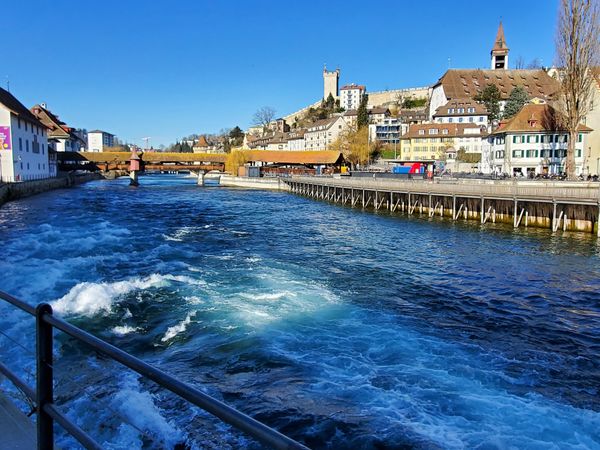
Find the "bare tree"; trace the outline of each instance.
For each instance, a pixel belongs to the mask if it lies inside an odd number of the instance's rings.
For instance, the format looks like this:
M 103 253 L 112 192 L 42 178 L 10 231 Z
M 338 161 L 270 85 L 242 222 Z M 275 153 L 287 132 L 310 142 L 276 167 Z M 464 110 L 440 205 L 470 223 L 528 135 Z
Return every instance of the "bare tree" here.
M 565 169 L 568 179 L 574 179 L 576 170 L 575 163 L 575 148 L 577 140 L 577 129 L 589 111 L 591 104 L 594 83 L 592 68 L 598 64 L 600 45 L 600 29 L 598 0 L 560 0 L 560 7 L 556 39 L 556 49 L 557 65 L 562 72 L 559 102 L 559 109 L 562 114 L 562 125 L 568 133 L 568 143 Z
M 264 106 L 257 110 L 253 117 L 253 121 L 254 125 L 262 127 L 262 131 L 263 135 L 264 135 L 270 124 L 273 120 L 275 116 L 275 110 L 268 106 Z
M 536 57 L 537 58 L 535 58 L 527 64 L 527 69 L 531 70 L 536 69 L 541 69 L 542 67 L 542 63 L 540 59 Z
M 525 60 L 522 56 L 518 56 L 515 61 L 515 69 L 520 70 L 525 68 Z

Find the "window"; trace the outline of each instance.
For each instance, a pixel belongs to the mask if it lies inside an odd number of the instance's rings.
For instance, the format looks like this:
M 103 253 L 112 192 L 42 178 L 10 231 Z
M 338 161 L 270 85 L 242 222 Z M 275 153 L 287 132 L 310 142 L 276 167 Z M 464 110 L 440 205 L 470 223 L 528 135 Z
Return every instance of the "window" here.
M 526 153 L 526 157 L 529 158 L 537 158 L 538 156 L 538 150 L 527 150 Z
M 454 110 L 455 109 L 452 108 L 448 109 L 448 113 L 451 114 L 455 113 L 454 112 Z
M 462 114 L 463 112 L 464 114 L 464 108 L 459 108 L 458 111 L 458 113 Z
M 524 143 L 525 143 L 526 139 L 526 136 L 522 135 L 521 137 L 521 141 L 519 142 Z
M 480 116 L 479 119 L 480 122 L 484 122 L 484 117 L 482 116 Z
M 463 122 L 463 117 L 461 117 L 458 119 L 460 124 L 461 123 Z
M 19 137 L 19 150 L 21 151 L 23 150 L 22 143 L 22 139 L 23 138 Z
M 578 157 L 578 158 L 582 156 L 582 151 L 581 149 L 577 149 L 576 151 L 576 155 L 574 156 Z
M 453 119 L 451 116 L 448 120 L 449 123 L 453 123 Z
M 25 140 L 26 144 L 26 152 L 29 152 L 29 141 L 27 140 Z
M 28 122 L 24 122 L 25 124 L 25 131 L 27 131 L 28 130 L 27 123 Z
M 523 156 L 523 150 L 513 150 L 512 155 L 515 158 L 522 158 Z
M 419 130 L 418 129 L 418 133 L 419 135 L 423 135 L 425 134 L 425 130 L 421 130 L 423 129 Z
M 552 156 L 552 151 L 547 149 L 543 150 L 541 150 L 541 157 L 544 158 L 548 158 Z
M 504 151 L 500 150 L 501 151 L 496 151 L 496 155 L 495 155 L 497 159 L 504 158 Z
M 472 123 L 474 122 L 474 117 L 469 117 L 469 122 Z
M 18 119 L 18 127 L 20 130 L 21 126 L 21 121 L 19 117 Z
M 448 129 L 443 129 L 442 132 L 442 134 L 447 135 L 448 133 Z
M 583 134 L 579 134 L 578 137 L 578 142 L 580 142 L 580 144 L 583 140 Z
M 430 129 L 429 132 L 430 135 L 437 134 L 438 134 L 438 130 L 436 129 Z

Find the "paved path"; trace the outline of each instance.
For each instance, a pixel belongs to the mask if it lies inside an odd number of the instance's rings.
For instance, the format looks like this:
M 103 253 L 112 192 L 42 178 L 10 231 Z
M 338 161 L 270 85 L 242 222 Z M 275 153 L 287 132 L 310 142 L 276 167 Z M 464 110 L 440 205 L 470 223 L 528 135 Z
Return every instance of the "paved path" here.
M 36 430 L 32 421 L 24 414 L 0 391 L 0 449 L 5 450 L 32 450 L 36 449 Z

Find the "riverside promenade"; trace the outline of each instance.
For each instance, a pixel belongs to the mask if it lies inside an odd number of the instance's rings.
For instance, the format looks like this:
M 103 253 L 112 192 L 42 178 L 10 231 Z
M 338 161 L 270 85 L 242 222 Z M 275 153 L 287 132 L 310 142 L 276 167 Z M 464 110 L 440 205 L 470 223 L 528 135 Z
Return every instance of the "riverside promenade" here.
M 600 184 L 592 182 L 560 182 L 501 180 L 402 180 L 386 178 L 352 177 L 293 177 L 284 181 L 290 186 L 290 191 L 295 194 L 355 207 L 381 209 L 413 215 L 439 216 L 455 220 L 479 220 L 482 224 L 499 222 L 512 224 L 516 228 L 522 226 L 531 226 L 548 228 L 555 232 L 559 229 L 600 233 L 598 225 L 600 214 Z
M 15 450 L 32 450 L 36 448 L 36 429 L 31 420 L 24 414 L 0 391 L 0 448 Z

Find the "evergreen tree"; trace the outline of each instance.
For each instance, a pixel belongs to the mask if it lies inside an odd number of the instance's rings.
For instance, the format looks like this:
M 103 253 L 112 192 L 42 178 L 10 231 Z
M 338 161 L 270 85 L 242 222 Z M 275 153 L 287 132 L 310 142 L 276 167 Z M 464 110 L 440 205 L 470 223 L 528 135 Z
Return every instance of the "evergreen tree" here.
M 325 102 L 325 107 L 328 109 L 333 109 L 335 105 L 335 101 L 331 93 L 330 93 L 327 98 Z
M 368 126 L 369 120 L 367 107 L 368 97 L 365 93 L 362 98 L 359 106 L 357 112 L 357 125 L 359 129 L 363 127 Z
M 501 98 L 501 94 L 499 88 L 494 84 L 487 84 L 483 91 L 478 94 L 475 98 L 475 100 L 484 103 L 488 112 L 490 122 L 491 121 L 498 120 L 500 117 L 500 107 L 499 102 Z
M 528 103 L 529 97 L 527 92 L 522 86 L 518 86 L 512 90 L 506 103 L 504 111 L 503 118 L 508 118 L 512 117 L 519 112 L 524 105 Z

